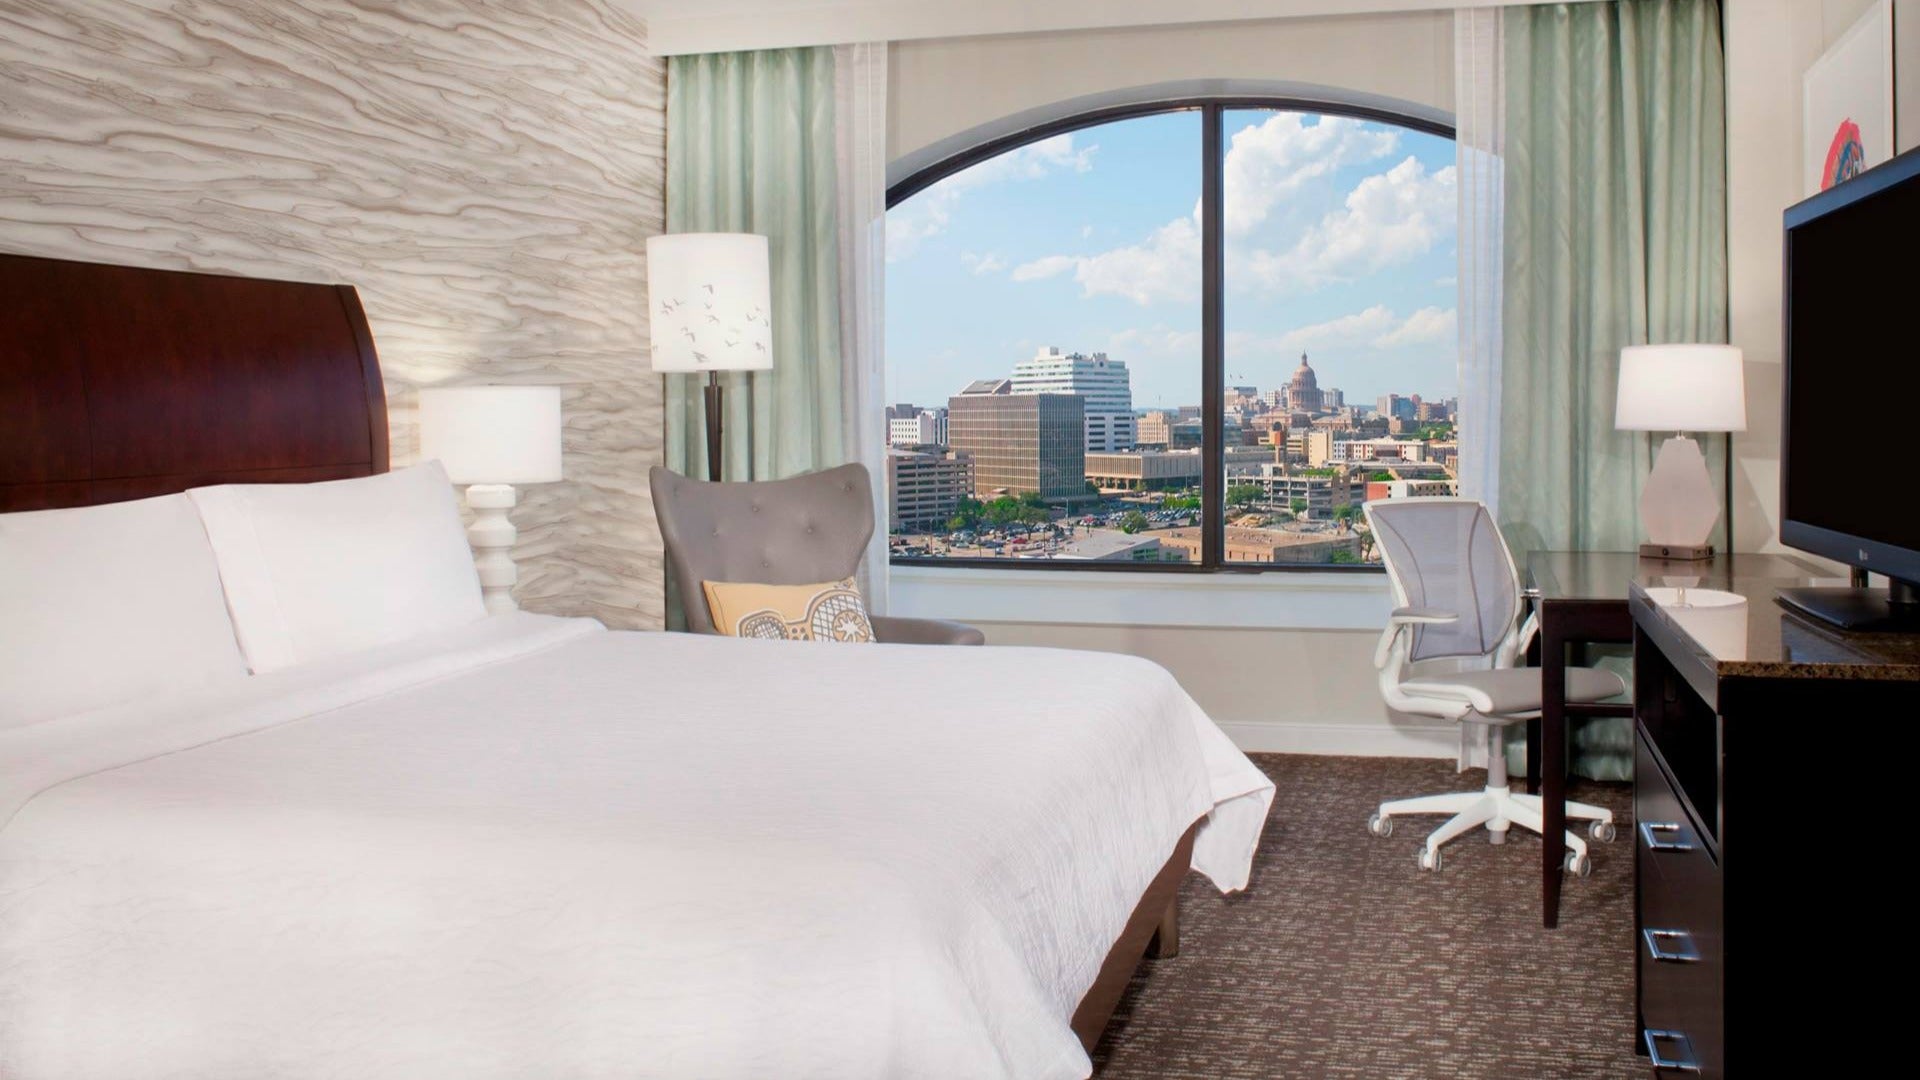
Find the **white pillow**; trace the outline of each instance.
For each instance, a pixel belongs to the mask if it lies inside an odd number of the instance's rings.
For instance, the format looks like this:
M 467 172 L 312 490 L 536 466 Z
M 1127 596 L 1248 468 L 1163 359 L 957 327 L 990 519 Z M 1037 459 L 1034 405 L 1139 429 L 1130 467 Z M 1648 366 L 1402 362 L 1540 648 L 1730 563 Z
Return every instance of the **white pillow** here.
M 253 672 L 262 673 L 371 648 L 482 619 L 485 615 L 476 569 L 448 477 L 437 461 L 364 478 L 306 484 L 230 485 L 189 490 L 212 544 L 239 643 Z
M 247 673 L 224 604 L 214 558 L 198 514 L 183 494 L 106 505 L 0 515 L 0 728 L 23 725 L 195 686 L 222 677 L 244 677 Z

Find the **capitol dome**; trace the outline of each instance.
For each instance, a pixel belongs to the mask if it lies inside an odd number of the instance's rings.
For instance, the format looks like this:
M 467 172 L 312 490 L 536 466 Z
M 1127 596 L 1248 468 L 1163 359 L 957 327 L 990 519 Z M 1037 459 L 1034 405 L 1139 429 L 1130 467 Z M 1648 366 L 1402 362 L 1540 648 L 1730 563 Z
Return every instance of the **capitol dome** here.
M 1288 382 L 1287 399 L 1289 407 L 1298 410 L 1318 410 L 1324 408 L 1324 396 L 1317 383 L 1317 376 L 1309 365 L 1307 355 L 1303 352 L 1300 364 Z

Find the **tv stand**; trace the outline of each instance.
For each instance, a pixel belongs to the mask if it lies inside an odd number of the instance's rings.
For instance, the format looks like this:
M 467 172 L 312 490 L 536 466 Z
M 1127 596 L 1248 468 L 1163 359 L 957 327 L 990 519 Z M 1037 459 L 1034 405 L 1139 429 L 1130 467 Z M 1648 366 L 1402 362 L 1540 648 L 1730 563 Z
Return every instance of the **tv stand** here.
M 1783 588 L 1778 591 L 1778 598 L 1785 605 L 1827 623 L 1852 631 L 1920 633 L 1920 585 L 1897 579 L 1889 579 L 1889 589 L 1851 588 Z

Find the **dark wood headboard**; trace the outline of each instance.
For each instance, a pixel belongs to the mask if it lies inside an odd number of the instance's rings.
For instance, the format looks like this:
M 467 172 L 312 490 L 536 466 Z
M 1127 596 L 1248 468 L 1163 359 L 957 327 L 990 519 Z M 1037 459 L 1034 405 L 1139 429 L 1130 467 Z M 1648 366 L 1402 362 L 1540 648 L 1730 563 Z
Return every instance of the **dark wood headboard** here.
M 297 482 L 355 477 L 386 471 L 389 457 L 387 411 L 376 353 L 357 294 L 351 286 L 310 284 L 115 266 L 0 254 L 0 512 L 108 503 L 230 482 Z

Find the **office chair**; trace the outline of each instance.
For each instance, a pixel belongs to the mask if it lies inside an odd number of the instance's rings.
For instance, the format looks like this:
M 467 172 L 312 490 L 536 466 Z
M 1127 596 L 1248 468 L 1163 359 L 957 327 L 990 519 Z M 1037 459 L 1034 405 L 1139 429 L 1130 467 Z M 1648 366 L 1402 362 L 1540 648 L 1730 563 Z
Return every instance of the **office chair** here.
M 1488 777 L 1484 791 L 1451 793 L 1383 802 L 1367 824 L 1374 836 L 1390 836 L 1397 815 L 1453 814 L 1425 840 L 1418 859 L 1421 869 L 1440 870 L 1442 845 L 1484 824 L 1492 843 L 1503 843 L 1510 824 L 1542 832 L 1541 798 L 1509 790 L 1504 735 L 1509 726 L 1539 716 L 1543 698 L 1539 669 L 1516 666 L 1538 629 L 1531 613 L 1522 621 L 1524 605 L 1518 569 L 1486 506 L 1476 500 L 1447 497 L 1417 497 L 1366 502 L 1364 512 L 1388 572 L 1396 605 L 1374 655 L 1386 704 L 1405 713 L 1484 726 L 1488 745 Z M 1596 702 L 1625 692 L 1624 682 L 1610 671 L 1568 667 L 1566 683 L 1569 702 Z M 1569 801 L 1566 819 L 1589 821 L 1592 838 L 1611 841 L 1615 831 L 1610 810 Z M 1586 842 L 1569 831 L 1567 868 L 1582 878 L 1592 872 Z M 1545 768 L 1563 768 L 1563 762 L 1547 762 Z
M 696 481 L 656 465 L 650 470 L 650 487 L 669 562 L 677 578 L 686 628 L 693 633 L 717 634 L 700 583 L 707 580 L 799 585 L 835 581 L 854 576 L 876 524 L 868 469 L 854 463 L 781 480 L 719 483 Z M 874 640 L 887 644 L 980 645 L 986 640 L 978 628 L 944 620 L 873 615 Z

